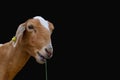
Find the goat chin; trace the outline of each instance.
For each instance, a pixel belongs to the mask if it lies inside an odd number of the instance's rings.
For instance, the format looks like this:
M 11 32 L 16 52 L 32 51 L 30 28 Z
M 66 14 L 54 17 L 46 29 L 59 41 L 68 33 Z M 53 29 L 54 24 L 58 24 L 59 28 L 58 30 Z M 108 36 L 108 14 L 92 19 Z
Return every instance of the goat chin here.
M 46 59 L 37 58 L 36 61 L 36 62 L 40 64 L 44 64 L 46 61 Z
M 38 54 L 35 58 L 38 63 L 40 64 L 44 64 L 46 62 L 46 58 L 40 54 Z

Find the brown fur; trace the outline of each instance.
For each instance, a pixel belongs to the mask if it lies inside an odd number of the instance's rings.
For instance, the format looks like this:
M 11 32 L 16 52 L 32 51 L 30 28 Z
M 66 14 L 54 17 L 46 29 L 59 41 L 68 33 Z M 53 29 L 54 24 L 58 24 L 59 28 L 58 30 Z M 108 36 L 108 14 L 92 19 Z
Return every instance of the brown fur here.
M 46 46 L 50 43 L 51 39 L 51 35 L 52 31 L 54 28 L 53 24 L 49 22 L 49 27 L 50 31 L 49 31 L 44 27 L 40 24 L 39 20 L 35 19 L 30 19 L 28 20 L 24 23 L 19 26 L 19 27 L 21 26 L 25 28 L 26 29 L 22 32 L 17 30 L 16 33 L 16 38 L 20 33 L 21 35 L 16 39 L 19 39 L 17 43 L 13 41 L 11 41 L 7 42 L 0 46 L 0 80 L 13 80 L 16 74 L 21 70 L 28 60 L 29 60 L 30 56 L 32 56 L 37 59 L 36 56 L 39 58 L 36 52 L 38 50 L 42 50 L 42 48 Z M 43 51 L 42 55 L 46 57 L 47 60 L 47 53 Z M 32 25 L 33 27 L 33 29 L 29 29 L 28 25 Z M 42 63 L 45 63 L 40 61 L 39 63 L 44 64 Z M 12 46 L 15 44 L 16 44 L 16 46 Z M 47 46 L 46 48 L 49 50 Z M 51 52 L 52 54 L 52 51 Z

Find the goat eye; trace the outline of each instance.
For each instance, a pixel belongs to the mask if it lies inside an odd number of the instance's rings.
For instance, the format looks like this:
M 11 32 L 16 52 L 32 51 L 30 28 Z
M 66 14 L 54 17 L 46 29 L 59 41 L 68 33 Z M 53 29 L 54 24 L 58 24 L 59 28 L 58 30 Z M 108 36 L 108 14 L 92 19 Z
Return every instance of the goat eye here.
M 35 28 L 31 25 L 29 25 L 28 27 L 29 29 L 33 29 Z

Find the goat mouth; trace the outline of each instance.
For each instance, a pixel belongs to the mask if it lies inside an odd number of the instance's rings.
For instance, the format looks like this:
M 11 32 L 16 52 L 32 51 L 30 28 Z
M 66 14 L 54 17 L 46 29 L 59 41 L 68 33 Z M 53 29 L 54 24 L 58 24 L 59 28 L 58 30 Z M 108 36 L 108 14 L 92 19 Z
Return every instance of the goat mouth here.
M 46 62 L 46 58 L 38 52 L 37 53 L 39 56 L 41 61 Z

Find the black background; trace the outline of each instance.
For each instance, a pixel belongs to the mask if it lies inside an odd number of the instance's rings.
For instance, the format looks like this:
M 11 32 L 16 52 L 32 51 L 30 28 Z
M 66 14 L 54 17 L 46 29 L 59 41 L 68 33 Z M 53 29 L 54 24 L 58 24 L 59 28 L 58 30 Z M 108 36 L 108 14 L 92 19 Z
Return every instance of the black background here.
M 92 45 L 89 44 L 92 44 L 91 40 L 92 36 L 90 33 L 91 27 L 89 26 L 92 19 L 88 18 L 92 15 L 90 15 L 91 9 L 89 10 L 88 8 L 90 7 L 85 8 L 87 7 L 81 3 L 76 4 L 68 2 L 69 3 L 59 2 L 53 3 L 49 2 L 48 1 L 46 5 L 46 2 L 25 2 L 22 3 L 16 2 L 16 4 L 12 5 L 12 4 L 7 6 L 9 7 L 4 7 L 4 9 L 1 9 L 1 17 L 0 15 L 1 20 L 0 38 L 0 43 L 4 43 L 10 41 L 13 36 L 14 36 L 19 24 L 23 23 L 26 20 L 35 16 L 41 16 L 50 21 L 54 24 L 55 28 L 51 37 L 54 50 L 53 57 L 49 60 L 48 61 L 48 80 L 67 80 L 69 79 L 74 80 L 93 77 L 95 70 L 93 74 L 93 71 L 92 71 L 95 66 L 92 66 L 93 62 L 92 63 L 93 59 L 89 57 L 93 54 L 90 54 Z M 15 80 L 45 80 L 45 65 L 43 64 L 38 64 L 32 56 L 23 68 L 16 76 L 14 79 Z

